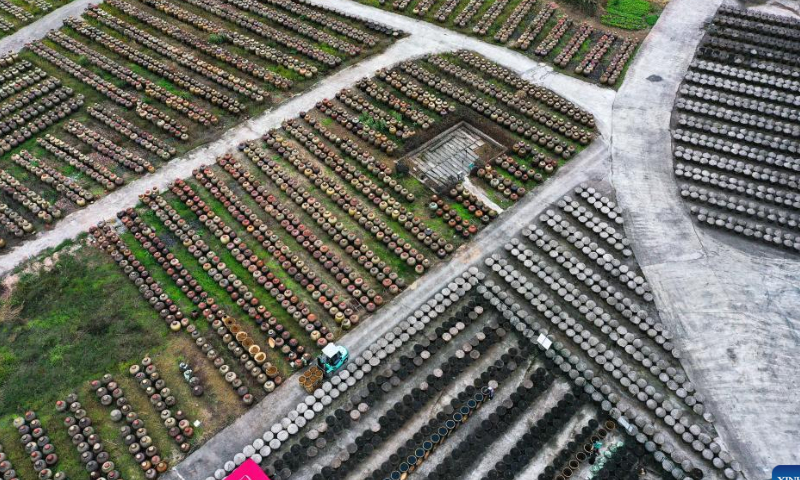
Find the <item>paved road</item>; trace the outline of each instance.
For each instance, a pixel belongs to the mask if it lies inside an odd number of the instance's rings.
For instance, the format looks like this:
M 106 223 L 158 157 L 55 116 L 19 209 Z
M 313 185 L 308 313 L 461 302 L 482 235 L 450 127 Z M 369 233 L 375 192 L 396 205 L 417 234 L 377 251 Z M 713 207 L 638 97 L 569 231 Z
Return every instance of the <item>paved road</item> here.
M 675 94 L 702 34 L 701 25 L 713 15 L 721 0 L 673 0 L 637 56 L 614 103 L 612 121 L 612 182 L 626 214 L 626 232 L 633 242 L 635 253 L 655 293 L 662 320 L 676 335 L 685 354 L 682 362 L 694 384 L 710 399 L 706 403 L 717 416 L 716 428 L 752 480 L 769 477 L 773 465 L 798 463 L 797 439 L 800 434 L 800 405 L 795 395 L 800 382 L 795 366 L 800 362 L 800 264 L 794 256 L 763 252 L 746 243 L 695 227 L 678 194 L 672 169 L 671 141 L 668 127 Z
M 4 54 L 21 50 L 26 44 L 38 39 L 43 38 L 50 30 L 58 28 L 62 26 L 64 20 L 70 17 L 78 16 L 90 5 L 98 2 L 95 0 L 75 0 L 70 3 L 63 6 L 53 11 L 36 21 L 24 27 L 13 34 L 6 37 L 0 40 L 0 54 Z

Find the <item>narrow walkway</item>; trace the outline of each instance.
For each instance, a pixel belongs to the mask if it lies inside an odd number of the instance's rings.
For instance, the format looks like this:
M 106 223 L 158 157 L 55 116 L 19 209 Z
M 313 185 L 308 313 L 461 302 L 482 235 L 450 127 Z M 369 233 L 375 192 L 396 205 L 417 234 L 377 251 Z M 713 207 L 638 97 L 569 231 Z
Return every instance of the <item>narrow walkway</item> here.
M 797 463 L 796 435 L 800 428 L 800 405 L 794 400 L 798 382 L 796 367 L 800 359 L 800 323 L 797 313 L 800 306 L 800 264 L 795 257 L 780 258 L 736 247 L 735 241 L 723 243 L 707 229 L 697 228 L 678 194 L 674 175 L 669 122 L 677 89 L 700 41 L 704 22 L 712 17 L 721 1 L 672 0 L 639 52 L 613 105 L 612 181 L 625 214 L 626 233 L 631 238 L 637 258 L 656 294 L 656 301 L 662 320 L 674 333 L 684 354 L 682 362 L 693 382 L 707 398 L 707 406 L 718 416 L 715 426 L 750 479 L 768 478 L 774 465 Z

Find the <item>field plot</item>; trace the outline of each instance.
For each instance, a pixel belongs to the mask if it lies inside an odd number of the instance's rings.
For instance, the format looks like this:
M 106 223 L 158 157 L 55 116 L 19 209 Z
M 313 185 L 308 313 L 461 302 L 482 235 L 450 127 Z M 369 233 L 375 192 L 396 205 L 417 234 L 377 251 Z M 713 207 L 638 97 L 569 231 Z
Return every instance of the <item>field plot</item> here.
M 681 195 L 688 203 L 693 217 L 700 223 L 757 243 L 797 253 L 800 249 L 800 181 L 800 144 L 797 139 L 800 132 L 800 99 L 797 95 L 799 84 L 797 29 L 800 24 L 796 20 L 732 8 L 721 8 L 711 24 L 680 89 L 673 116 L 675 171 Z
M 630 0 L 610 1 L 601 9 L 596 1 L 583 2 L 566 0 L 561 2 L 526 0 L 358 0 L 362 3 L 402 13 L 523 52 L 530 56 L 547 62 L 565 73 L 614 88 L 620 84 L 628 64 L 651 25 L 644 20 L 646 15 L 653 24 L 658 17 L 658 8 L 644 0 Z M 578 8 L 575 4 L 583 4 L 592 8 Z
M 271 478 L 352 479 L 399 479 L 406 475 L 431 479 L 492 479 L 639 478 L 641 468 L 647 478 L 740 478 L 740 467 L 720 442 L 701 390 L 688 379 L 671 335 L 658 318 L 651 291 L 625 238 L 621 211 L 608 184 L 595 181 L 579 186 L 549 206 L 496 249 L 444 282 L 440 290 L 425 295 L 391 328 L 358 346 L 346 369 L 304 398 L 290 411 L 275 412 L 276 424 L 263 426 L 263 433 L 207 478 L 219 480 L 248 457 L 260 463 Z
M 55 264 L 62 275 L 76 264 L 75 277 L 44 273 L 21 277 L 21 285 L 35 284 L 40 295 L 68 290 L 82 299 L 69 314 L 86 320 L 75 325 L 40 305 L 57 305 L 58 301 L 27 303 L 34 292 L 17 291 L 6 304 L 14 320 L 0 324 L 4 339 L 36 334 L 30 324 L 71 329 L 75 341 L 64 351 L 69 358 L 39 359 L 38 370 L 67 365 L 71 372 L 39 386 L 37 400 L 26 399 L 24 373 L 5 372 L 0 383 L 20 382 L 8 398 L 0 398 L 3 415 L 20 414 L 33 407 L 53 436 L 59 435 L 63 469 L 75 478 L 78 459 L 68 437 L 86 435 L 80 422 L 83 409 L 102 433 L 106 456 L 124 478 L 156 477 L 249 406 L 279 392 L 292 373 L 308 364 L 324 346 L 358 325 L 466 242 L 595 139 L 593 116 L 553 93 L 534 85 L 472 52 L 462 51 L 423 57 L 380 71 L 265 134 L 171 185 L 165 192 L 146 192 L 139 205 L 90 230 L 88 241 L 96 246 L 65 253 Z M 408 164 L 411 153 L 466 125 L 492 140 L 493 149 L 478 148 L 474 164 L 433 191 L 415 176 Z M 134 339 L 110 351 L 116 341 L 76 363 L 75 355 L 100 335 Z M 16 364 L 36 352 L 17 352 L 24 343 L 10 342 L 0 351 Z M 174 359 L 189 363 L 199 378 L 183 380 Z M 67 422 L 65 428 L 51 409 L 57 400 Z M 115 302 L 130 321 L 114 321 Z M 42 336 L 42 350 L 52 350 L 52 336 Z M 84 467 L 106 468 L 96 455 Z M 144 422 L 150 435 L 137 435 Z M 127 333 L 131 328 L 159 333 Z M 101 332 L 92 334 L 98 322 L 104 326 Z M 191 396 L 198 385 L 204 396 Z
M 401 36 L 400 32 L 327 9 L 292 1 L 264 3 L 214 0 L 113 0 L 89 8 L 82 17 L 68 19 L 63 27 L 23 50 L 0 60 L 0 76 L 4 81 L 0 94 L 0 148 L 6 161 L 0 174 L 0 218 L 2 243 L 18 243 L 37 230 L 50 227 L 61 217 L 137 177 L 152 172 L 171 159 L 220 136 L 223 131 L 293 96 L 332 72 L 382 50 Z

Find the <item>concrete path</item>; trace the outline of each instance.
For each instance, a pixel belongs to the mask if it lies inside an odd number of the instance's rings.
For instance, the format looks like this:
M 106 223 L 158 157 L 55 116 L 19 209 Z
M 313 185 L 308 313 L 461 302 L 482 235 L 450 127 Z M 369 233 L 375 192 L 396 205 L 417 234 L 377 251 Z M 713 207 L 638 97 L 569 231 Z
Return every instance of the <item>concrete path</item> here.
M 63 21 L 68 18 L 81 15 L 86 8 L 92 4 L 98 3 L 97 0 L 73 0 L 73 1 L 54 10 L 45 16 L 34 22 L 22 28 L 16 32 L 0 40 L 0 55 L 19 51 L 28 43 L 44 37 L 50 30 L 59 28 L 63 25 Z
M 684 354 L 682 363 L 717 418 L 716 427 L 751 480 L 769 477 L 773 465 L 798 463 L 797 439 L 800 434 L 800 405 L 795 394 L 800 383 L 795 366 L 800 362 L 800 263 L 792 256 L 762 251 L 732 238 L 723 238 L 716 232 L 695 226 L 679 196 L 672 169 L 671 139 L 668 128 L 675 95 L 701 36 L 703 22 L 711 18 L 721 1 L 672 0 L 637 56 L 614 103 L 612 121 L 612 182 L 625 213 L 626 231 L 632 241 L 637 258 L 655 292 L 658 309 L 665 324 L 674 332 Z
M 462 183 L 466 190 L 474 195 L 487 206 L 498 213 L 503 213 L 504 210 L 502 208 L 489 198 L 485 191 L 477 186 L 471 182 L 470 177 L 466 177 Z

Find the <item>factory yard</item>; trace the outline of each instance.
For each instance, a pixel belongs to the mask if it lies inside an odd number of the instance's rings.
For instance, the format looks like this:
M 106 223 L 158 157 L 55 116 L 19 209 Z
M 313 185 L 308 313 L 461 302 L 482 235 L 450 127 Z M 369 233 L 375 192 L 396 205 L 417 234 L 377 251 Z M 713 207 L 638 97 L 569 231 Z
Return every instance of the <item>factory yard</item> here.
M 719 0 L 709 2 L 464 0 L 111 0 L 89 5 L 77 0 L 10 29 L 0 44 L 0 191 L 0 476 L 4 480 L 120 479 L 225 480 L 240 466 L 254 465 L 271 479 L 504 479 L 767 478 L 776 465 L 800 463 L 794 444 L 800 405 L 793 401 L 800 288 L 797 128 L 800 18 L 781 0 L 746 6 Z

